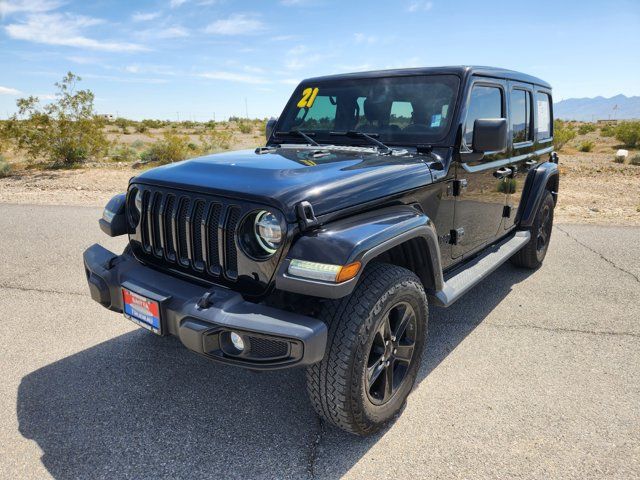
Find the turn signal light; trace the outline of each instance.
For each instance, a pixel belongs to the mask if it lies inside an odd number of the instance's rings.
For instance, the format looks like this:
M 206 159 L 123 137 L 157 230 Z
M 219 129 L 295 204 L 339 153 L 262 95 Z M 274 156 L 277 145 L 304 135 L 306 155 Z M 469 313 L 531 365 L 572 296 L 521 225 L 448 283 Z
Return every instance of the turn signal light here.
M 353 278 L 357 275 L 361 267 L 361 262 L 358 261 L 341 267 L 340 271 L 336 277 L 336 282 L 339 283 L 344 282 Z

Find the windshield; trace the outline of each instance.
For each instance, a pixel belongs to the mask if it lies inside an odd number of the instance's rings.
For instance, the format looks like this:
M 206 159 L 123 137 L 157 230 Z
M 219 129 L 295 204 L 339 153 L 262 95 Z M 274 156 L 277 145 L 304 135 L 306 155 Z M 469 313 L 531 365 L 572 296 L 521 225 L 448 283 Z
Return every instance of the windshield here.
M 458 77 L 453 75 L 415 76 L 338 80 L 300 85 L 294 93 L 282 116 L 277 128 L 279 132 L 302 131 L 320 143 L 352 142 L 366 143 L 354 136 L 337 138 L 329 133 L 355 131 L 376 135 L 377 139 L 385 143 L 407 145 L 436 143 L 445 137 L 450 127 L 459 83 Z M 285 136 L 289 140 L 303 141 L 300 136 L 281 133 L 278 138 Z

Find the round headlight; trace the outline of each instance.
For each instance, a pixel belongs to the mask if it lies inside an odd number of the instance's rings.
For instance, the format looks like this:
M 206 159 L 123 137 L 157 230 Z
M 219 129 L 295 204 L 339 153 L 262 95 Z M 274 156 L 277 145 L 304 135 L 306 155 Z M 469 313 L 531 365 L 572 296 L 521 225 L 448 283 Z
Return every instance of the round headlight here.
M 135 229 L 138 225 L 141 216 L 142 204 L 142 195 L 141 191 L 134 187 L 130 193 L 128 198 L 127 205 L 127 216 L 131 228 Z
M 254 233 L 259 245 L 268 253 L 272 254 L 277 250 L 281 243 L 282 239 L 282 230 L 278 218 L 272 213 L 268 211 L 261 211 L 255 216 L 254 227 Z

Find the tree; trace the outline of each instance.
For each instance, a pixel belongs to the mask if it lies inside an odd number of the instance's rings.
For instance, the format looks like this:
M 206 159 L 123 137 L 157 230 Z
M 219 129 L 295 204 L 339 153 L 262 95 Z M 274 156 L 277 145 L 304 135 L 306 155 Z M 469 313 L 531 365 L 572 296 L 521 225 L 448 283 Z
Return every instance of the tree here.
M 104 120 L 94 112 L 94 94 L 89 90 L 76 90 L 76 84 L 82 79 L 69 71 L 61 82 L 54 83 L 57 91 L 53 102 L 42 105 L 38 97 L 31 96 L 17 100 L 18 113 L 13 115 L 5 125 L 5 134 L 14 141 L 19 149 L 24 150 L 31 160 L 44 158 L 51 167 L 71 166 L 104 155 L 109 144 L 103 131 Z

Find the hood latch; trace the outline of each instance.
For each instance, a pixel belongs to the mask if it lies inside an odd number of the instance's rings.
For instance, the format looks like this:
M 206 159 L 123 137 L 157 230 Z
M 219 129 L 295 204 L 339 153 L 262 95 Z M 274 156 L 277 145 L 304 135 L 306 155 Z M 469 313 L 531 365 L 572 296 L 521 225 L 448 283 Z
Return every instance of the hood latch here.
M 319 223 L 314 213 L 312 205 L 307 201 L 302 201 L 296 205 L 296 212 L 299 226 L 301 231 L 305 231 L 315 226 Z

